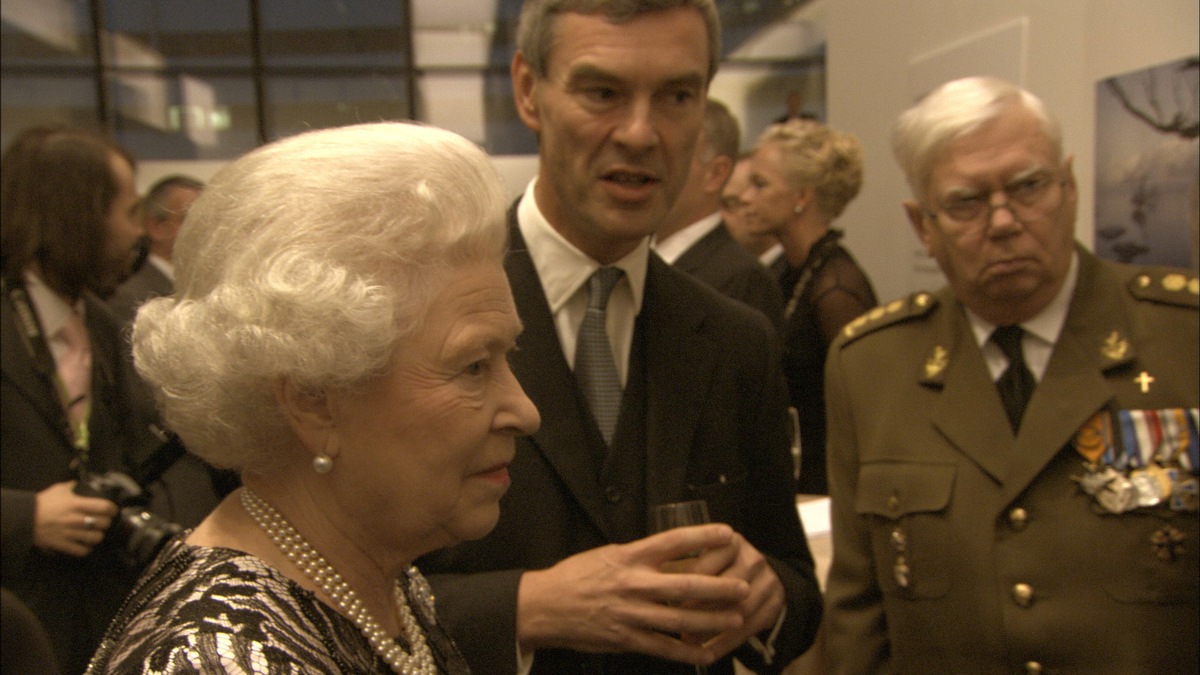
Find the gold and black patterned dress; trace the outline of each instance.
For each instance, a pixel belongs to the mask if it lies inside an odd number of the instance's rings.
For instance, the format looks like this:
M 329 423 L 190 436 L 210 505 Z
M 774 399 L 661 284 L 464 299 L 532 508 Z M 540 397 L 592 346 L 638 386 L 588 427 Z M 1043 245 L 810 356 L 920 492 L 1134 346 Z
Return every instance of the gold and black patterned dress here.
M 256 557 L 233 549 L 190 546 L 177 539 L 168 545 L 142 577 L 111 624 L 87 671 L 88 675 L 112 673 L 172 674 L 195 673 L 249 673 L 269 675 L 392 673 L 387 663 L 377 656 L 356 625 L 314 595 Z M 418 577 L 405 589 L 441 672 L 456 675 L 470 672 L 465 660 L 420 597 L 428 597 L 428 588 Z

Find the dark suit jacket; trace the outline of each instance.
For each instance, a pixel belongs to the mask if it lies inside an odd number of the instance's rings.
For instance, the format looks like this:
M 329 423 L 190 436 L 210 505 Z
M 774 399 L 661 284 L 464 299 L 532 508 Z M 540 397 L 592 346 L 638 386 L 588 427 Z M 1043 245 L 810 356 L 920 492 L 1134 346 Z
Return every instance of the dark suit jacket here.
M 132 323 L 141 304 L 154 297 L 165 296 L 173 293 L 173 283 L 161 270 L 147 259 L 136 272 L 117 287 L 107 301 L 122 328 L 127 330 Z
M 1174 511 L 1163 505 L 1118 514 L 1104 513 L 1071 477 L 1084 475 L 1083 460 L 1070 441 L 1097 412 L 1136 409 L 1196 408 L 1199 397 L 1196 279 L 1158 269 L 1138 269 L 1098 259 L 1080 248 L 1079 279 L 1063 329 L 1015 438 L 963 308 L 947 290 L 889 303 L 880 317 L 852 324 L 833 346 L 826 366 L 834 558 L 828 583 L 827 646 L 843 673 L 1014 673 L 1037 661 L 1047 673 L 1195 673 L 1200 665 L 1200 536 L 1197 513 Z M 1186 542 L 1173 560 L 1157 557 L 1153 538 L 1173 528 Z M 1156 379 L 1145 393 L 1136 380 L 1144 371 Z
M 695 276 L 719 291 L 760 311 L 776 326 L 781 326 L 784 302 L 778 281 L 771 274 L 752 254 L 734 240 L 723 222 L 695 243 L 674 261 L 674 266 Z
M 704 498 L 714 520 L 729 523 L 767 556 L 788 593 L 787 618 L 776 643 L 778 653 L 770 672 L 779 670 L 811 644 L 819 619 L 820 597 L 812 562 L 794 504 L 791 482 L 786 403 L 777 336 L 763 316 L 699 283 L 652 255 L 634 339 L 645 351 L 644 423 L 645 504 Z M 502 501 L 500 522 L 490 535 L 420 561 L 435 587 L 439 613 L 478 674 L 515 672 L 517 586 L 523 570 L 546 568 L 573 554 L 610 543 L 631 541 L 647 534 L 644 517 L 636 528 L 616 529 L 604 514 L 615 494 L 599 480 L 588 448 L 599 435 L 563 353 L 537 273 L 517 228 L 506 266 L 519 314 L 526 326 L 512 360 L 518 379 L 541 412 L 542 426 L 534 436 L 518 440 L 516 459 L 511 467 L 512 487 Z M 539 650 L 533 671 L 540 673 L 693 673 L 692 668 L 631 655 L 602 656 L 557 650 Z M 756 652 L 744 645 L 737 657 L 749 665 L 761 667 Z M 628 384 L 616 437 L 621 437 L 631 392 L 639 387 Z M 711 672 L 732 673 L 728 658 Z
M 68 466 L 76 455 L 63 409 L 49 373 L 40 373 L 21 333 L 12 300 L 6 293 L 0 300 L 0 406 L 0 483 L 2 487 L 2 583 L 22 599 L 41 620 L 52 639 L 64 672 L 81 672 L 107 625 L 136 577 L 136 573 L 121 566 L 107 542 L 82 559 L 46 552 L 32 545 L 35 492 L 74 477 Z M 129 397 L 130 380 L 114 319 L 101 300 L 87 293 L 84 298 L 87 327 L 93 355 L 90 470 L 99 474 L 110 469 L 127 472 L 150 451 L 154 441 L 145 430 L 139 430 L 133 422 L 144 417 Z

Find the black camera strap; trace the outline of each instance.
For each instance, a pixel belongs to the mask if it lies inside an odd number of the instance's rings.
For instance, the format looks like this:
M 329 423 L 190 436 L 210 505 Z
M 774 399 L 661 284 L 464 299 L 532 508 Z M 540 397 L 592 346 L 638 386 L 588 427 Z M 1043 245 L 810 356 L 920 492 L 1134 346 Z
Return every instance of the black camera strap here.
M 57 366 L 42 330 L 36 310 L 21 280 L 0 279 L 4 292 L 11 302 L 21 325 L 20 335 L 23 343 L 33 362 L 36 371 L 53 384 L 63 410 L 62 422 L 66 436 L 72 439 L 76 454 L 71 464 L 71 471 L 81 478 L 87 473 L 90 446 L 88 432 L 88 423 L 90 415 L 90 405 L 88 406 L 79 429 L 73 429 L 66 413 L 70 403 L 66 388 L 58 372 Z

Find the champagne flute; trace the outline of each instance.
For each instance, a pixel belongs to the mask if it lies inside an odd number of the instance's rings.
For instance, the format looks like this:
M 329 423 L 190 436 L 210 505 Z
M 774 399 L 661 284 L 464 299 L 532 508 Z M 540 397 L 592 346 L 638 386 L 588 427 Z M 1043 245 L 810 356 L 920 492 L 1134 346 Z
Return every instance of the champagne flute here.
M 709 523 L 710 518 L 706 501 L 701 500 L 684 501 L 655 505 L 652 512 L 653 518 L 652 527 L 656 533 L 679 527 Z M 665 563 L 662 568 L 665 573 L 688 573 L 694 565 L 694 559 L 699 557 L 702 551 L 698 550 Z M 709 672 L 705 665 L 695 665 L 695 675 L 705 675 Z

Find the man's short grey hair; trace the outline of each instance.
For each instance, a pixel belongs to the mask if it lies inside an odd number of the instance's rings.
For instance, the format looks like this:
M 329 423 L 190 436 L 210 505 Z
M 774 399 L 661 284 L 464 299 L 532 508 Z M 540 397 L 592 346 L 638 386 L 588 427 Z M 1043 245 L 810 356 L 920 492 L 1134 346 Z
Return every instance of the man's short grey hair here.
M 721 55 L 721 26 L 715 0 L 526 0 L 523 5 L 518 26 L 516 45 L 533 73 L 540 78 L 547 77 L 550 54 L 554 45 L 554 20 L 556 15 L 566 13 L 591 14 L 603 14 L 612 24 L 621 24 L 643 13 L 662 11 L 679 7 L 689 7 L 697 9 L 703 16 L 707 28 L 709 56 L 708 81 L 712 80 L 720 63 Z
M 176 189 L 181 189 L 201 192 L 205 186 L 203 182 L 193 177 L 181 174 L 171 174 L 154 183 L 147 193 L 143 200 L 143 205 L 146 215 L 160 220 L 164 220 L 173 214 L 168 203 L 168 197 Z
M 505 200 L 500 178 L 480 148 L 452 132 L 410 123 L 374 123 L 303 133 L 257 149 L 217 173 L 189 211 L 175 248 L 176 296 L 152 300 L 141 308 L 132 332 L 138 372 L 153 386 L 166 422 L 193 452 L 216 466 L 263 471 L 297 442 L 274 398 L 274 383 L 286 377 L 310 396 L 352 390 L 389 369 L 398 340 L 419 331 L 433 296 L 463 264 L 501 259 L 506 245 Z
M 1057 159 L 1062 155 L 1062 128 L 1038 97 L 1010 82 L 996 77 L 977 76 L 954 80 L 941 85 L 921 99 L 898 118 L 893 130 L 892 141 L 894 154 L 907 179 L 915 199 L 924 201 L 930 172 L 933 164 L 952 141 L 978 130 L 1015 106 L 1028 110 L 1038 121 L 1043 131 L 1053 144 Z

